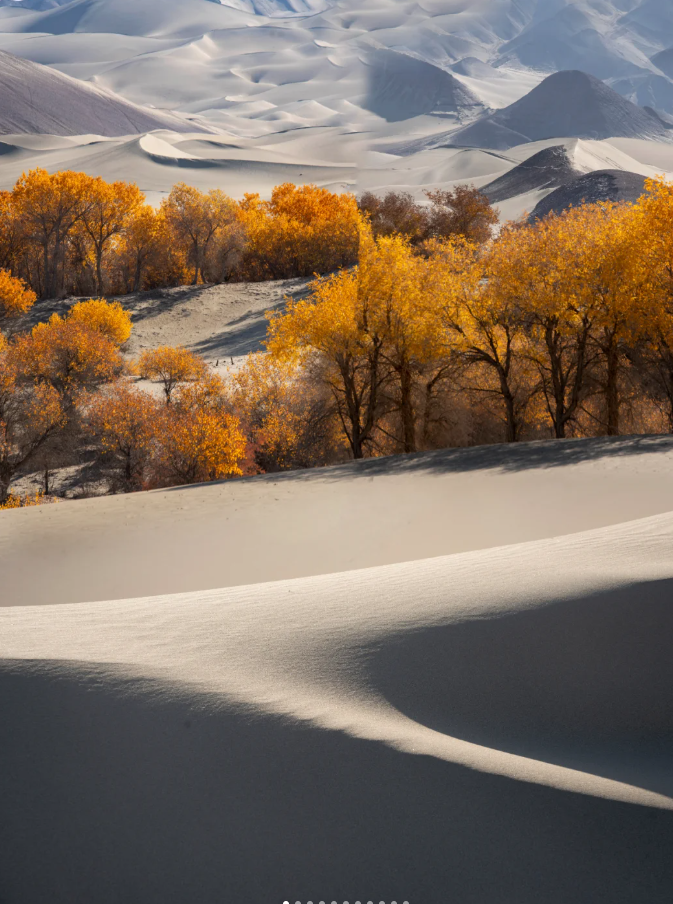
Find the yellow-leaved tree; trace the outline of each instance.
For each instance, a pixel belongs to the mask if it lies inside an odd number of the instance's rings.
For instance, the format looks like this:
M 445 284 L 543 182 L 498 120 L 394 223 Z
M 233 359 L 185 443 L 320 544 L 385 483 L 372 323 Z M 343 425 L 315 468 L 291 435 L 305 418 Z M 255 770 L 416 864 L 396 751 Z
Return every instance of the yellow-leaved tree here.
M 22 280 L 15 278 L 6 270 L 0 270 L 0 330 L 6 320 L 18 317 L 30 310 L 36 300 L 36 294 L 26 286 Z
M 368 230 L 363 228 L 359 266 L 314 284 L 312 297 L 288 305 L 285 313 L 271 317 L 269 351 L 276 360 L 294 360 L 314 372 L 332 395 L 336 413 L 355 459 L 388 448 L 386 441 L 405 451 L 414 451 L 418 444 L 419 409 L 425 421 L 432 392 L 448 372 L 448 357 L 442 335 L 437 296 L 430 291 L 431 273 L 425 260 L 415 255 L 407 239 L 393 235 L 374 240 Z
M 16 472 L 31 461 L 63 426 L 66 420 L 61 398 L 56 390 L 50 384 L 25 380 L 13 353 L 13 347 L 5 343 L 0 350 L 0 506 L 5 505 L 8 499 L 11 481 Z
M 157 348 L 143 351 L 137 363 L 137 369 L 141 377 L 151 380 L 156 380 L 162 384 L 166 403 L 170 405 L 174 389 L 181 384 L 203 379 L 207 373 L 207 365 L 201 357 L 182 347 L 161 346 Z
M 108 302 L 104 299 L 92 299 L 87 301 L 78 302 L 71 307 L 68 313 L 68 321 L 76 323 L 81 323 L 98 332 L 107 338 L 116 346 L 121 347 L 130 337 L 132 329 L 132 322 L 130 313 L 125 310 L 119 302 Z
M 86 187 L 86 203 L 82 205 L 81 220 L 81 228 L 92 245 L 96 285 L 96 291 L 100 297 L 104 294 L 104 260 L 111 249 L 114 241 L 119 239 L 145 201 L 145 197 L 136 184 L 119 181 L 108 183 L 99 177 L 88 180 Z
M 48 322 L 37 324 L 29 333 L 18 336 L 12 344 L 10 351 L 13 360 L 24 377 L 40 383 L 47 383 L 56 390 L 67 408 L 74 406 L 83 390 L 91 390 L 120 376 L 124 369 L 124 363 L 117 344 L 100 327 L 103 319 L 98 312 L 92 323 L 87 321 L 87 315 L 80 313 L 70 314 L 64 318 L 55 313 Z
M 354 195 L 333 193 L 313 185 L 297 186 L 287 183 L 275 187 L 269 201 L 263 201 L 256 195 L 247 195 L 240 207 L 240 216 L 246 231 L 246 246 L 241 268 L 244 278 L 251 280 L 279 279 L 329 273 L 357 262 L 362 219 Z
M 146 483 L 148 465 L 156 445 L 157 424 L 160 419 L 159 404 L 152 396 L 123 381 L 119 381 L 91 397 L 86 408 L 85 427 L 100 443 L 106 463 L 112 465 L 114 489 L 133 490 L 141 489 Z
M 525 323 L 516 299 L 500 294 L 497 278 L 500 250 L 498 243 L 484 250 L 461 239 L 432 244 L 429 249 L 428 292 L 434 295 L 433 307 L 437 310 L 448 355 L 458 355 L 465 366 L 468 385 L 475 392 L 494 399 L 501 405 L 505 427 L 505 439 L 509 442 L 518 440 L 534 388 L 523 354 L 525 342 Z
M 34 266 L 35 280 L 42 298 L 54 298 L 59 294 L 63 286 L 66 252 L 71 235 L 92 203 L 90 188 L 92 178 L 83 173 L 63 171 L 51 175 L 39 167 L 22 176 L 17 182 L 12 193 L 12 203 L 20 221 L 22 240 L 35 250 Z
M 248 437 L 255 464 L 260 471 L 269 472 L 320 465 L 339 457 L 343 447 L 328 398 L 310 371 L 298 365 L 296 361 L 274 357 L 263 353 L 256 353 L 248 356 L 242 368 L 235 372 L 228 383 L 233 409 L 241 419 L 243 429 Z
M 229 409 L 225 384 L 219 377 L 212 375 L 192 383 L 181 384 L 176 391 L 171 405 L 163 405 L 156 428 L 157 450 L 152 466 L 154 470 L 153 480 L 157 485 L 166 486 L 197 483 L 241 475 L 241 464 L 246 454 L 246 440 L 237 418 Z
M 205 193 L 183 183 L 177 183 L 162 204 L 161 210 L 167 224 L 172 240 L 183 247 L 193 268 L 192 284 L 196 285 L 203 277 L 209 252 L 217 237 L 226 231 L 235 232 L 238 220 L 237 206 L 234 201 L 220 190 L 211 190 Z M 226 254 L 226 250 L 220 249 L 221 254 Z

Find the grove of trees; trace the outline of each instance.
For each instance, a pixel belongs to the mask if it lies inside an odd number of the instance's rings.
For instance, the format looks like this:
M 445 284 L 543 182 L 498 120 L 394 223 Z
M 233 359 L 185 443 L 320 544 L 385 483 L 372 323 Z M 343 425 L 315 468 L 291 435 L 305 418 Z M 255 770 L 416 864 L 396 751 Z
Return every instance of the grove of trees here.
M 424 206 L 405 194 L 356 198 L 308 186 L 279 185 L 268 202 L 249 194 L 239 203 L 216 191 L 204 193 L 178 184 L 157 211 L 149 207 L 136 187 L 72 173 L 49 174 L 33 170 L 0 199 L 0 506 L 19 504 L 9 491 L 18 474 L 40 469 L 47 494 L 52 468 L 76 464 L 83 455 L 97 459 L 112 492 L 167 486 L 387 454 L 493 442 L 673 431 L 673 185 L 653 180 L 636 205 L 589 204 L 540 221 L 507 223 L 496 233 L 496 217 L 487 200 L 472 188 L 430 193 Z M 270 316 L 267 351 L 249 356 L 244 366 L 222 379 L 200 357 L 183 348 L 156 348 L 130 361 L 123 351 L 133 326 L 124 306 L 101 298 L 108 289 L 122 292 L 169 283 L 310 276 L 317 275 L 309 296 Z M 97 296 L 30 328 L 16 328 L 40 296 L 54 297 L 66 291 Z M 156 392 L 143 389 L 137 378 L 156 383 Z
M 52 175 L 38 168 L 21 177 L 12 191 L 0 191 L 0 269 L 21 280 L 40 298 L 117 295 L 158 287 L 240 280 L 263 280 L 330 272 L 357 262 L 360 216 L 354 196 L 336 194 L 314 186 L 279 185 L 267 201 L 252 193 L 237 202 L 219 190 L 203 191 L 178 183 L 157 209 L 149 205 L 137 185 L 120 181 L 112 183 L 80 173 L 64 171 Z

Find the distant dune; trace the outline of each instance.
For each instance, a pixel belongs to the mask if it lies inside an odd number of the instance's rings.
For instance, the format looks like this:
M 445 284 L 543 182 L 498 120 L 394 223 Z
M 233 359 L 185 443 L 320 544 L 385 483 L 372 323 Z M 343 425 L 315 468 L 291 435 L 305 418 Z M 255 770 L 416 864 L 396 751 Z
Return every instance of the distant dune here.
M 368 67 L 366 74 L 367 91 L 364 101 L 365 108 L 391 122 L 398 122 L 425 114 L 453 114 L 458 117 L 468 114 L 471 118 L 485 111 L 485 106 L 451 73 L 409 55 L 386 49 L 377 49 L 369 52 L 365 58 Z
M 562 71 L 550 75 L 523 98 L 454 134 L 451 138 L 451 144 L 506 149 L 522 143 L 522 140 L 535 141 L 553 138 L 580 138 L 603 139 L 622 137 L 661 139 L 666 137 L 666 128 L 656 117 L 626 99 L 595 77 L 579 71 Z
M 585 203 L 608 202 L 621 202 L 634 203 L 645 191 L 645 179 L 641 175 L 615 170 L 604 170 L 584 175 L 567 184 L 562 185 L 548 195 L 537 204 L 531 215 L 532 220 L 540 219 L 551 213 L 558 214 L 571 207 L 576 207 Z
M 145 132 L 155 129 L 171 129 L 175 131 L 198 131 L 199 126 L 184 118 L 157 110 L 142 108 L 104 90 L 72 78 L 50 68 L 19 59 L 11 54 L 0 51 L 0 134 L 22 133 L 37 134 L 44 133 L 64 136 L 90 134 L 112 137 Z

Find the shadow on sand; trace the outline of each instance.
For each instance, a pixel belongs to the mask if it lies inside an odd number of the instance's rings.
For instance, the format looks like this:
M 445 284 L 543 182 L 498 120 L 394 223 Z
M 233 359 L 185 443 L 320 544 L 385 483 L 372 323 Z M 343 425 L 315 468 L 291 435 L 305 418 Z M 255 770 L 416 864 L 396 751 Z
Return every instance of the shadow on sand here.
M 326 481 L 406 474 L 452 474 L 494 469 L 505 472 L 520 472 L 536 469 L 546 469 L 591 462 L 607 461 L 624 457 L 673 452 L 673 435 L 637 435 L 630 436 L 556 440 L 445 449 L 435 451 L 410 454 L 398 454 L 349 462 L 325 467 L 273 473 L 236 479 L 273 482 L 313 480 Z M 185 491 L 190 486 L 180 486 L 165 489 Z
M 7 663 L 0 673 L 0 800 L 0 900 L 5 904 L 113 904 L 135 901 L 145 904 L 269 904 L 285 901 L 408 901 L 412 904 L 567 904 L 572 901 L 612 904 L 669 904 L 673 879 L 673 813 L 560 791 L 474 771 L 429 757 L 403 754 L 385 745 L 272 717 L 254 717 L 237 708 L 204 710 L 202 701 L 160 695 L 163 688 L 143 682 L 112 681 L 82 668 L 59 674 L 45 662 L 38 669 Z
M 370 683 L 395 707 L 414 720 L 433 729 L 473 743 L 595 774 L 673 797 L 673 657 L 670 650 L 673 633 L 673 580 L 640 584 L 516 613 L 416 631 L 371 653 L 368 670 Z

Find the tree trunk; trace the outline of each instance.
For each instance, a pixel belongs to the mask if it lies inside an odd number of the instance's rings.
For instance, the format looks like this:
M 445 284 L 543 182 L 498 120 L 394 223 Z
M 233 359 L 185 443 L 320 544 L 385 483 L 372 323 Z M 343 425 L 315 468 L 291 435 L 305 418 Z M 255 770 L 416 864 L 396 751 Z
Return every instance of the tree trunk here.
M 141 287 L 142 281 L 142 264 L 139 256 L 136 260 L 136 265 L 134 279 L 134 283 L 133 292 L 139 292 Z
M 514 394 L 510 389 L 507 377 L 507 372 L 502 368 L 497 369 L 502 394 L 505 406 L 506 424 L 506 442 L 514 442 L 518 441 L 519 435 L 519 427 Z
M 515 408 L 514 399 L 512 395 L 509 392 L 505 397 L 506 419 L 506 443 L 514 442 L 518 441 L 518 425 Z
M 96 274 L 97 294 L 99 298 L 103 298 L 103 285 L 102 262 L 102 248 L 96 251 Z
M 6 464 L 4 466 L 0 464 L 0 505 L 3 505 L 7 500 L 9 495 L 9 491 L 13 470 Z
M 198 242 L 194 242 L 194 274 L 193 281 L 192 285 L 196 286 L 198 283 L 200 272 L 200 250 Z
M 43 295 L 44 298 L 50 298 L 51 279 L 50 268 L 49 243 L 46 239 L 43 250 L 43 264 L 44 272 Z
M 607 436 L 615 436 L 619 435 L 619 418 L 620 410 L 618 384 L 618 353 L 612 344 L 608 350 L 607 354 L 606 383 L 605 389 L 606 405 L 606 414 Z
M 413 386 L 412 375 L 408 365 L 404 364 L 399 372 L 400 388 L 400 404 L 403 434 L 403 449 L 405 453 L 416 452 L 415 419 L 412 400 L 412 388 Z

